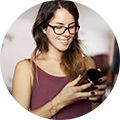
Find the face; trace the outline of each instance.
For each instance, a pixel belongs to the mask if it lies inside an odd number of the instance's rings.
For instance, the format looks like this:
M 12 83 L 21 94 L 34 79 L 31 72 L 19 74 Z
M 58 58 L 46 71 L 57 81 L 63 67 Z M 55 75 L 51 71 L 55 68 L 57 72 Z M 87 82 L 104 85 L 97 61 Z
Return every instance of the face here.
M 54 30 L 53 32 L 53 27 L 52 29 L 49 25 L 47 28 L 42 31 L 46 34 L 46 35 L 49 41 L 49 45 L 48 46 L 49 50 L 56 50 L 61 52 L 67 50 L 73 39 L 74 35 L 69 33 L 68 28 L 63 34 L 59 35 L 55 34 Z M 74 18 L 66 9 L 62 8 L 63 9 L 58 9 L 56 10 L 54 15 L 53 18 L 52 17 L 49 23 L 51 26 L 66 27 L 71 27 L 75 25 L 75 21 Z

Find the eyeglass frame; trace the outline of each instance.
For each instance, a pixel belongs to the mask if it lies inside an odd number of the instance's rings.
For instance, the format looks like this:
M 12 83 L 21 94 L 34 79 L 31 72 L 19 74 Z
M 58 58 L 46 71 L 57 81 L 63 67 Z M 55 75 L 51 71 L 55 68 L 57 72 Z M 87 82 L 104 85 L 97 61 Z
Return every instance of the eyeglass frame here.
M 55 34 L 60 35 L 64 34 L 68 28 L 68 32 L 72 35 L 76 34 L 79 30 L 80 28 L 79 24 L 78 26 L 75 26 L 75 28 L 78 27 L 78 30 L 74 33 L 70 33 L 69 29 L 71 28 L 69 27 L 62 26 L 66 29 L 62 32 L 64 33 L 56 33 L 55 30 L 55 28 L 58 26 L 53 26 L 49 24 L 47 25 L 52 28 L 53 28 L 53 30 Z

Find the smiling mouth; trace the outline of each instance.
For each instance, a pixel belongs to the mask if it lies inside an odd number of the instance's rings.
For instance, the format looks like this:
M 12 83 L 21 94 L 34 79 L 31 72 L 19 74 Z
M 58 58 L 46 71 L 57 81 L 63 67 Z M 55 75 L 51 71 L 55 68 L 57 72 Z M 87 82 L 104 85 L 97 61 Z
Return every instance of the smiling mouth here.
M 69 43 L 69 39 L 66 40 L 62 39 L 58 39 L 62 45 L 67 45 Z

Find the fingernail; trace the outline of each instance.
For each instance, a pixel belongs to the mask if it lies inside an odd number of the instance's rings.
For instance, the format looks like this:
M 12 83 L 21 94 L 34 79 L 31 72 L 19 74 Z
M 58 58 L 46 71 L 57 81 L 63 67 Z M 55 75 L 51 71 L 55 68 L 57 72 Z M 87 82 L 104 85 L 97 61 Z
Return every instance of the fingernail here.
M 102 82 L 102 79 L 100 79 L 97 81 Z
M 95 84 L 91 84 L 91 87 L 95 86 L 93 85 Z
M 91 92 L 91 94 L 95 94 L 95 92 Z
M 98 89 L 98 87 L 94 87 L 94 89 Z

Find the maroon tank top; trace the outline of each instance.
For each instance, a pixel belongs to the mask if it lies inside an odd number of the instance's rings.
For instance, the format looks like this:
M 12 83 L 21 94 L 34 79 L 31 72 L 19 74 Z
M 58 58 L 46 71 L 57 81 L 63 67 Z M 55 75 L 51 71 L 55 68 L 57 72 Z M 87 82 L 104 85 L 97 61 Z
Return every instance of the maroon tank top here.
M 53 76 L 49 74 L 44 71 L 39 67 L 37 66 L 38 77 L 38 81 L 37 83 L 36 74 L 35 72 L 33 73 L 34 76 L 33 81 L 33 85 L 31 93 L 30 108 L 32 110 L 34 110 L 41 107 L 50 101 L 56 96 L 59 94 L 59 93 L 68 82 L 65 77 L 59 77 Z M 78 117 L 83 115 L 86 114 L 91 111 L 91 105 L 89 100 L 81 100 L 77 102 L 67 106 L 62 109 L 55 115 L 50 119 L 70 119 Z M 35 64 L 33 61 L 33 65 L 34 71 L 37 69 L 35 68 Z M 39 85 L 38 83 L 39 82 Z

